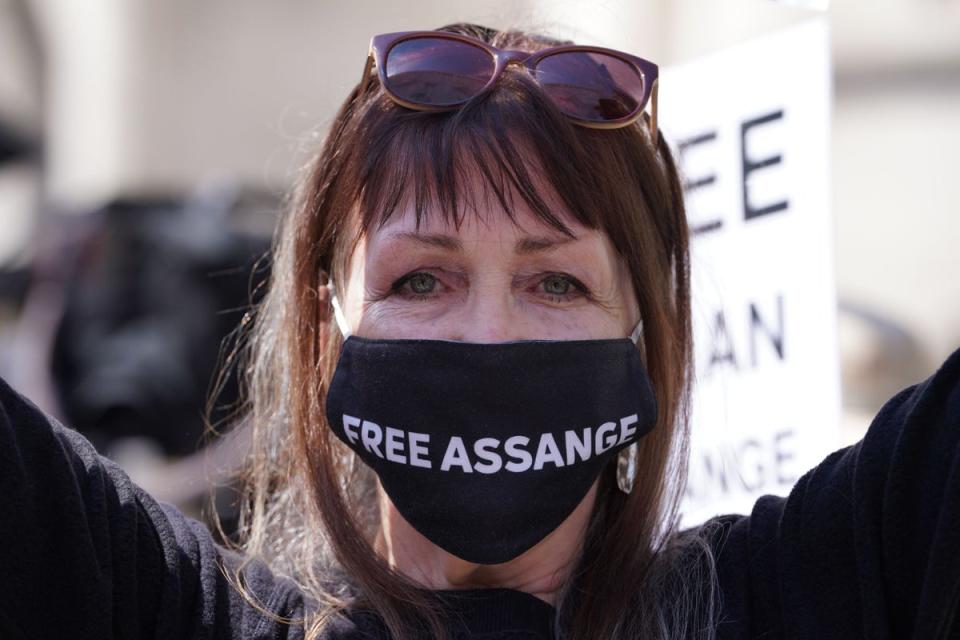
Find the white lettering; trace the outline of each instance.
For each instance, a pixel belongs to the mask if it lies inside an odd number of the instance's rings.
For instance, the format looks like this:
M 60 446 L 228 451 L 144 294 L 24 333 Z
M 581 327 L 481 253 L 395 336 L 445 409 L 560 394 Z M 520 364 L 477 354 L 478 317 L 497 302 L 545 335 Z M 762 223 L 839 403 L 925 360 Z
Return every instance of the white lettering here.
M 386 439 L 385 443 L 386 459 L 392 462 L 406 464 L 406 457 L 402 454 L 403 450 L 403 431 L 389 426 L 385 430 L 385 435 Z
M 591 448 L 592 440 L 591 436 L 592 428 L 585 428 L 583 431 L 582 441 L 575 430 L 569 430 L 565 432 L 566 456 L 566 465 L 574 464 L 578 455 L 583 462 L 591 457 Z
M 502 458 L 497 452 L 489 450 L 499 447 L 500 441 L 496 438 L 481 438 L 474 443 L 474 454 L 486 462 L 474 464 L 474 470 L 481 473 L 490 474 L 500 471 L 502 464 Z
M 343 429 L 346 436 L 350 441 L 351 443 L 356 444 L 358 439 L 358 435 L 356 431 L 351 429 L 360 426 L 361 420 L 357 418 L 343 413 Z
M 455 465 L 460 467 L 464 472 L 471 473 L 473 472 L 462 438 L 456 436 L 451 437 L 451 438 L 441 464 L 441 471 L 449 471 L 451 467 Z
M 513 436 L 506 440 L 505 447 L 507 455 L 515 459 L 507 462 L 504 467 L 509 471 L 514 472 L 524 472 L 530 469 L 533 461 L 532 457 L 529 452 L 520 447 L 526 446 L 530 440 L 524 436 Z
M 429 453 L 427 446 L 420 446 L 429 444 L 429 434 L 414 432 L 408 432 L 409 442 L 409 457 L 411 465 L 428 469 L 432 468 L 431 460 L 420 457 Z
M 462 436 L 451 436 L 439 469 L 445 472 L 457 468 L 466 473 L 494 474 L 505 470 L 515 473 L 544 469 L 549 463 L 558 468 L 586 461 L 626 442 L 637 434 L 638 414 L 621 417 L 618 422 L 606 422 L 596 428 L 570 429 L 557 434 L 546 432 L 540 434 L 535 455 L 531 452 L 532 438 L 518 434 L 503 440 L 492 437 L 483 437 L 465 442 Z M 407 432 L 400 428 L 388 427 L 383 428 L 377 423 L 349 415 L 342 414 L 343 433 L 350 444 L 396 464 L 404 464 L 427 469 L 433 468 L 430 449 L 431 435 L 427 433 Z
M 564 462 L 552 433 L 543 433 L 541 436 L 534 464 L 534 470 L 541 470 L 546 462 L 551 462 L 558 467 L 564 466 Z
M 636 427 L 631 426 L 638 422 L 638 417 L 636 413 L 632 415 L 621 418 L 620 423 L 620 436 L 618 444 L 621 444 L 625 442 L 636 433 Z
M 618 437 L 614 432 L 619 428 L 615 422 L 607 422 L 598 427 L 595 436 L 595 453 L 599 455 L 616 445 Z
M 379 425 L 369 421 L 363 420 L 361 430 L 361 440 L 364 447 L 369 451 L 382 458 L 384 457 L 379 449 L 379 445 L 382 441 L 383 434 Z

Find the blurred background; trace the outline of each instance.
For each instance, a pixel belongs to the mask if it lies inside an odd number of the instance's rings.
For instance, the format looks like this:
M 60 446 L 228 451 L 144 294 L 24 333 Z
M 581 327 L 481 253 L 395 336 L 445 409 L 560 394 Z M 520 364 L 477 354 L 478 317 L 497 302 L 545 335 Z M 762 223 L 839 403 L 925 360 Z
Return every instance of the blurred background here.
M 0 374 L 45 410 L 77 428 L 156 496 L 198 516 L 209 487 L 225 479 L 241 443 L 224 439 L 205 457 L 202 417 L 223 342 L 258 298 L 268 267 L 264 257 L 283 198 L 309 154 L 317 149 L 340 101 L 359 77 L 372 33 L 433 28 L 456 21 L 526 28 L 636 52 L 666 68 L 804 19 L 827 7 L 833 63 L 833 106 L 830 166 L 842 381 L 844 444 L 860 438 L 881 404 L 895 392 L 928 376 L 960 343 L 960 30 L 960 0 L 813 1 L 711 0 L 444 2 L 325 1 L 175 0 L 0 0 Z M 236 396 L 236 380 L 227 379 L 214 418 L 225 415 Z M 232 509 L 226 486 L 217 505 L 229 525 Z M 643 43 L 626 39 L 624 24 L 645 34 Z

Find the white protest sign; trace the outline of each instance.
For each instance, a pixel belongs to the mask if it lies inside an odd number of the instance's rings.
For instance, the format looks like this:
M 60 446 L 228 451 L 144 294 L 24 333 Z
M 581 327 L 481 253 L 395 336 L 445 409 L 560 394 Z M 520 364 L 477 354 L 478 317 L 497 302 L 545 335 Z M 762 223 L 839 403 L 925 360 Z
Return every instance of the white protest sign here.
M 719 513 L 748 513 L 757 497 L 766 493 L 785 495 L 800 476 L 836 447 L 840 414 L 840 390 L 829 190 L 829 123 L 831 95 L 828 24 L 820 17 L 694 61 L 661 70 L 658 117 L 683 173 L 692 235 L 691 258 L 696 375 L 693 396 L 693 430 L 688 487 L 683 506 L 683 526 L 691 526 Z

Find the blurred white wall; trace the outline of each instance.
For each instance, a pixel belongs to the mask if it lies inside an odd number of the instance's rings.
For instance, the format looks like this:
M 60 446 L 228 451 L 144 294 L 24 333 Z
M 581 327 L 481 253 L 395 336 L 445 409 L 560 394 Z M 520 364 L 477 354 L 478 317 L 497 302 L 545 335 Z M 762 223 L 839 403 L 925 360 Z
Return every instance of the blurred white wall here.
M 199 3 L 188 0 L 97 0 L 91 3 L 39 2 L 50 41 L 58 43 L 52 52 L 49 113 L 52 129 L 50 191 L 54 197 L 94 201 L 116 192 L 187 187 L 204 175 L 221 171 L 283 191 L 305 150 L 302 146 L 316 143 L 351 86 L 359 80 L 371 34 L 388 31 L 432 28 L 458 20 L 500 25 L 540 25 L 541 15 L 533 2 L 467 2 L 463 0 L 420 2 L 412 9 L 410 4 L 367 0 L 342 3 L 295 0 L 273 3 L 245 0 L 215 0 Z
M 860 436 L 881 402 L 901 388 L 925 377 L 960 344 L 960 182 L 955 175 L 960 162 L 960 1 L 883 0 L 878 2 L 834 2 L 831 7 L 835 69 L 835 96 L 832 151 L 833 205 L 835 218 L 837 283 L 840 300 L 859 311 L 841 316 L 841 342 L 846 410 L 845 436 L 848 441 Z
M 39 134 L 42 124 L 42 81 L 43 55 L 36 37 L 29 27 L 30 15 L 25 5 L 6 0 L 0 0 L 0 117 L 3 123 L 28 138 Z M 30 215 L 38 206 L 40 175 L 34 168 L 25 166 L 0 168 L 0 260 L 5 261 L 19 254 L 30 238 L 33 222 Z

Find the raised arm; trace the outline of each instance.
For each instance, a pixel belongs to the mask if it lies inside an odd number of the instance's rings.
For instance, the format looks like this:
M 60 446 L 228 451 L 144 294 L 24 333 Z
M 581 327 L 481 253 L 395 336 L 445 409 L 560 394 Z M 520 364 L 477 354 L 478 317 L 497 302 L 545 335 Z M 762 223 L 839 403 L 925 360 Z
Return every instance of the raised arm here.
M 236 567 L 239 557 L 216 546 L 206 528 L 165 503 L 159 503 L 132 481 L 114 462 L 100 456 L 82 435 L 56 422 L 0 380 L 0 639 L 9 640 L 32 638 L 229 638 L 250 637 L 274 625 L 245 603 L 223 576 L 219 564 Z M 245 573 L 247 583 L 271 611 L 291 617 L 303 615 L 303 599 L 291 582 L 274 578 L 262 563 L 253 563 Z M 303 628 L 283 626 L 273 637 L 300 637 Z
M 758 499 L 750 516 L 722 516 L 715 521 L 724 525 L 717 529 L 718 562 L 724 598 L 721 638 L 960 638 L 960 348 L 928 379 L 901 391 L 886 402 L 859 443 L 832 453 L 799 480 L 787 498 L 768 496 Z

